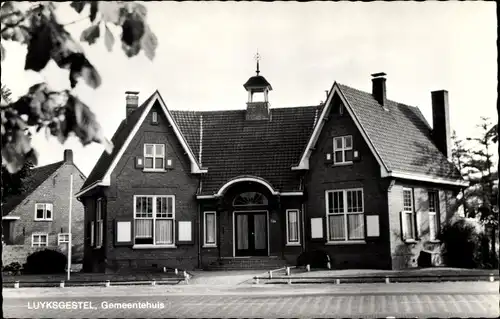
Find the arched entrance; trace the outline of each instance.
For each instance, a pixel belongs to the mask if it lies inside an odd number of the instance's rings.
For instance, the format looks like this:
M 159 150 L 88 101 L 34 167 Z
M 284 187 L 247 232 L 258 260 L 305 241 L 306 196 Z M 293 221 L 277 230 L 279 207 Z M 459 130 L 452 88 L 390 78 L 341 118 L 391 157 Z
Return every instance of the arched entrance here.
M 235 196 L 232 202 L 233 214 L 233 256 L 269 256 L 269 212 L 268 208 L 269 202 L 268 198 L 263 194 L 257 191 L 244 191 Z

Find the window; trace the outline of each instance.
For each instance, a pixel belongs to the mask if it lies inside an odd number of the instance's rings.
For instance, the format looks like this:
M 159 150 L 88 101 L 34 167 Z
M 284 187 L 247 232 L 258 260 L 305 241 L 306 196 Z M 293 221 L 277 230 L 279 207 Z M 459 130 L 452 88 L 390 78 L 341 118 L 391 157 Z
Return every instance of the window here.
M 174 245 L 174 229 L 175 211 L 174 196 L 134 196 L 134 203 L 135 231 L 135 245 Z
M 286 232 L 287 238 L 287 245 L 299 245 L 300 243 L 300 239 L 299 216 L 299 211 L 295 209 L 290 209 L 286 211 L 286 222 L 287 228 Z
M 95 223 L 92 221 L 90 224 L 90 246 L 93 247 L 94 247 L 95 241 Z
M 338 241 L 355 241 L 364 240 L 364 219 L 363 196 L 363 189 L 350 189 L 348 190 L 343 190 L 327 191 L 326 194 L 327 220 L 327 236 L 329 242 Z
M 48 234 L 44 233 L 45 234 L 32 234 L 32 247 L 48 246 Z
M 216 246 L 216 213 L 214 212 L 204 212 L 204 246 Z
M 70 234 L 68 233 L 59 233 L 58 236 L 58 245 L 62 244 L 69 243 Z
M 415 239 L 415 227 L 414 218 L 413 195 L 413 190 L 406 187 L 403 191 L 403 200 L 402 223 L 402 229 L 403 239 L 406 240 L 411 239 L 409 240 Z
M 165 144 L 144 144 L 144 169 L 163 170 L 165 167 Z
M 158 122 L 158 113 L 155 111 L 153 111 L 152 114 L 152 122 L 153 124 L 157 124 Z
M 334 139 L 334 164 L 339 164 L 352 163 L 353 155 L 352 136 L 348 135 L 350 136 L 336 137 Z
M 38 221 L 42 221 L 46 220 L 47 221 L 51 221 L 53 217 L 52 215 L 53 209 L 53 204 L 47 203 L 36 203 L 35 206 L 35 220 Z
M 429 220 L 429 239 L 432 241 L 437 239 L 437 235 L 439 228 L 439 215 L 438 206 L 439 208 L 438 199 L 438 192 L 436 191 L 429 191 L 428 194 L 428 200 L 429 210 L 428 214 Z
M 233 206 L 250 206 L 267 205 L 268 201 L 266 197 L 262 194 L 257 192 L 244 192 L 239 195 L 235 198 L 233 202 Z
M 103 242 L 103 202 L 102 198 L 98 198 L 100 199 L 97 199 L 96 210 L 96 247 L 99 248 L 102 246 Z

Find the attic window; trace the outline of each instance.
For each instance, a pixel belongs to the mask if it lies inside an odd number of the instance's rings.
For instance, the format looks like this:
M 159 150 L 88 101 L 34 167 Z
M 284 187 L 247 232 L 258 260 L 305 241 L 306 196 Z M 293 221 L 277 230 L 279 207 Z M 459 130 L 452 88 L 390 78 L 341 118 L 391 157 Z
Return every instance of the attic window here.
M 267 205 L 268 201 L 266 197 L 262 194 L 257 192 L 244 192 L 234 199 L 233 204 L 233 206 L 250 206 L 263 205 Z
M 158 124 L 158 115 L 156 111 L 153 111 L 152 114 L 152 124 Z

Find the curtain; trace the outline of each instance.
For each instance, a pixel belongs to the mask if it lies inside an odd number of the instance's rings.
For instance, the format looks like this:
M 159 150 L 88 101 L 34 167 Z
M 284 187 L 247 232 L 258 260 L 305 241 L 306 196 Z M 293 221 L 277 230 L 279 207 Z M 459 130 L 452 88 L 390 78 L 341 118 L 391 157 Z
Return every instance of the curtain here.
M 155 239 L 156 244 L 173 244 L 173 220 L 169 219 L 157 219 L 156 222 L 156 226 L 155 233 L 156 241 Z
M 348 231 L 349 239 L 363 239 L 364 237 L 364 231 L 363 214 L 349 214 L 348 217 Z
M 255 249 L 264 249 L 267 247 L 266 242 L 266 215 L 254 215 L 254 239 Z
M 135 237 L 138 238 L 151 238 L 153 235 L 152 229 L 153 221 L 152 219 L 136 219 L 135 222 Z
M 297 212 L 295 211 L 290 211 L 288 217 L 288 241 L 291 242 L 298 242 L 298 229 Z
M 215 244 L 215 214 L 206 214 L 206 218 L 205 241 L 208 244 Z
M 238 214 L 236 215 L 237 223 L 237 247 L 239 250 L 248 249 L 249 245 L 248 240 L 248 215 L 242 214 Z
M 329 232 L 330 240 L 344 240 L 345 238 L 345 225 L 344 220 L 345 216 L 343 215 L 329 215 Z

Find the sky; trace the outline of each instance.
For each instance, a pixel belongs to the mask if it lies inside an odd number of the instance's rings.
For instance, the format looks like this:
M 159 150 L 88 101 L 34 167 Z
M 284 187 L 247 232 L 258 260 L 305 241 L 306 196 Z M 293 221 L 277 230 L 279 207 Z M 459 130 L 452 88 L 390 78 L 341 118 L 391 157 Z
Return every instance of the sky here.
M 142 53 L 133 58 L 126 58 L 117 40 L 113 52 L 107 52 L 102 36 L 95 45 L 83 44 L 86 55 L 100 73 L 104 83 L 96 90 L 79 83 L 73 92 L 93 110 L 109 140 L 125 116 L 125 90 L 140 91 L 139 104 L 157 89 L 171 110 L 217 110 L 242 109 L 246 108 L 247 94 L 242 85 L 255 73 L 255 53 L 261 54 L 260 70 L 273 87 L 269 96 L 271 107 L 286 107 L 316 105 L 325 100 L 325 90 L 329 90 L 335 81 L 371 93 L 371 73 L 387 73 L 387 98 L 419 108 L 432 126 L 431 91 L 444 89 L 449 92 L 451 128 L 462 138 L 476 134 L 480 116 L 486 116 L 497 123 L 497 22 L 494 2 L 278 2 L 271 3 L 242 2 L 156 2 L 142 3 L 148 8 L 148 21 L 159 42 L 155 59 L 151 62 Z M 40 74 L 24 70 L 26 46 L 2 40 L 7 55 L 2 64 L 2 82 L 12 90 L 14 98 L 22 96 L 32 84 L 47 80 L 55 90 L 69 88 L 68 72 L 61 70 L 52 61 Z M 32 141 L 39 154 L 39 166 L 62 160 L 64 149 L 73 148 L 75 162 L 85 175 L 89 174 L 104 148 L 98 143 L 83 147 L 75 137 L 70 138 L 64 145 L 40 132 Z M 66 4 L 61 5 L 58 14 L 63 23 L 77 21 L 82 18 Z M 91 24 L 86 18 L 66 28 L 79 40 L 81 32 Z M 116 40 L 120 37 L 119 29 L 113 29 Z

